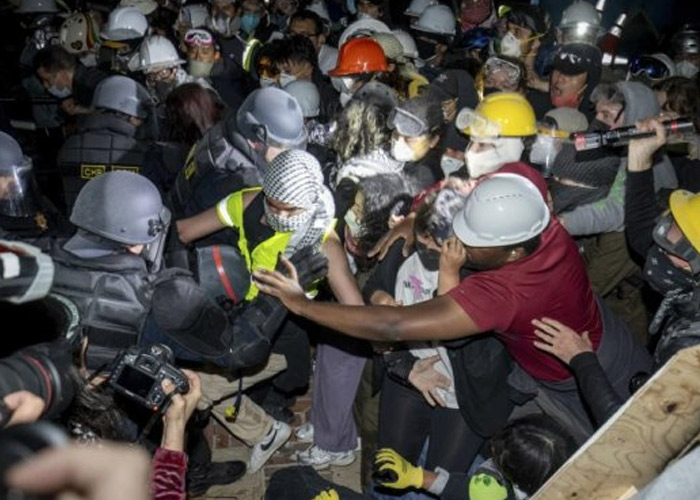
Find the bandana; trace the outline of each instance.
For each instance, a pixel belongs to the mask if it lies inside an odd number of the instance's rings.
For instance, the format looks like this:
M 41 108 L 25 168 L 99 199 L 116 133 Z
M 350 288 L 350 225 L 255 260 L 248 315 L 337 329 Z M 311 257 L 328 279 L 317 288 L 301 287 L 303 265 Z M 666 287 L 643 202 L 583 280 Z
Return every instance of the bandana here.
M 265 202 L 265 213 L 267 221 L 274 230 L 281 232 L 290 232 L 294 233 L 285 251 L 285 256 L 291 256 L 296 250 L 310 245 L 320 247 L 323 237 L 335 213 L 335 207 L 331 193 L 323 183 L 323 176 L 320 165 L 314 156 L 302 150 L 286 150 L 279 154 L 268 166 L 263 182 L 263 190 L 266 197 L 304 210 L 293 216 L 281 216 L 271 212 L 269 205 Z

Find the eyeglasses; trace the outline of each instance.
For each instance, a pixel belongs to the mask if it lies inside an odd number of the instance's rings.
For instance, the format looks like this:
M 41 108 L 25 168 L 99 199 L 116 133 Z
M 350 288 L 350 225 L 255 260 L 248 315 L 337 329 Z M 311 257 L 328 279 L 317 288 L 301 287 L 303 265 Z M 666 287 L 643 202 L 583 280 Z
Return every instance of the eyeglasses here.
M 656 57 L 643 55 L 633 58 L 629 66 L 629 71 L 631 75 L 638 76 L 643 74 L 653 80 L 660 80 L 670 76 L 670 69 L 664 62 L 656 58 Z

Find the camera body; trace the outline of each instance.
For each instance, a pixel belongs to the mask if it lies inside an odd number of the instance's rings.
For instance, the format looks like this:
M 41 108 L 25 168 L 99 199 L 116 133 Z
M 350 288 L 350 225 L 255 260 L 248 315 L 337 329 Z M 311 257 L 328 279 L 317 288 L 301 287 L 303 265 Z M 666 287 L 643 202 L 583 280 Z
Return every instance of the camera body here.
M 159 343 L 148 347 L 132 346 L 117 357 L 109 380 L 110 386 L 117 392 L 142 405 L 155 411 L 160 408 L 166 399 L 166 395 L 162 387 L 162 382 L 168 378 L 175 386 L 175 393 L 183 394 L 189 392 L 189 384 L 187 375 L 173 365 L 173 352 L 166 346 Z

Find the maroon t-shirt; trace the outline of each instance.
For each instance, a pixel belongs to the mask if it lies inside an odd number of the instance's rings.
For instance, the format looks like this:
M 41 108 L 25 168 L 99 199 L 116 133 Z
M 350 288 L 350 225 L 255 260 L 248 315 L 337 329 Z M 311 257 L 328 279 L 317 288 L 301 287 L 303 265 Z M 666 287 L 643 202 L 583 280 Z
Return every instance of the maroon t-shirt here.
M 478 272 L 464 279 L 459 286 L 448 293 L 460 305 L 482 331 L 494 331 L 503 342 L 513 357 L 526 372 L 538 379 L 549 381 L 561 380 L 571 376 L 570 371 L 555 357 L 536 348 L 533 343 L 536 338 L 531 320 L 549 316 L 580 333 L 588 330 L 593 347 L 597 350 L 602 334 L 602 319 L 582 259 L 573 240 L 561 225 L 554 218 L 542 235 L 540 247 L 531 255 L 498 269 Z

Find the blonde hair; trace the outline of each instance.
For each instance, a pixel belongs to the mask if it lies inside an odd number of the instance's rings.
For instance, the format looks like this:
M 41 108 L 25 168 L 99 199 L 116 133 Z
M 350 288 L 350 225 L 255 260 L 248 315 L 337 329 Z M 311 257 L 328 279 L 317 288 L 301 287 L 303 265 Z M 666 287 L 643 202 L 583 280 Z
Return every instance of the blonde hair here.
M 339 155 L 339 159 L 344 162 L 354 157 L 367 155 L 387 144 L 390 137 L 390 131 L 387 126 L 387 120 L 388 112 L 376 105 L 358 100 L 353 100 L 348 104 L 339 117 L 333 137 L 330 144 L 331 148 Z

